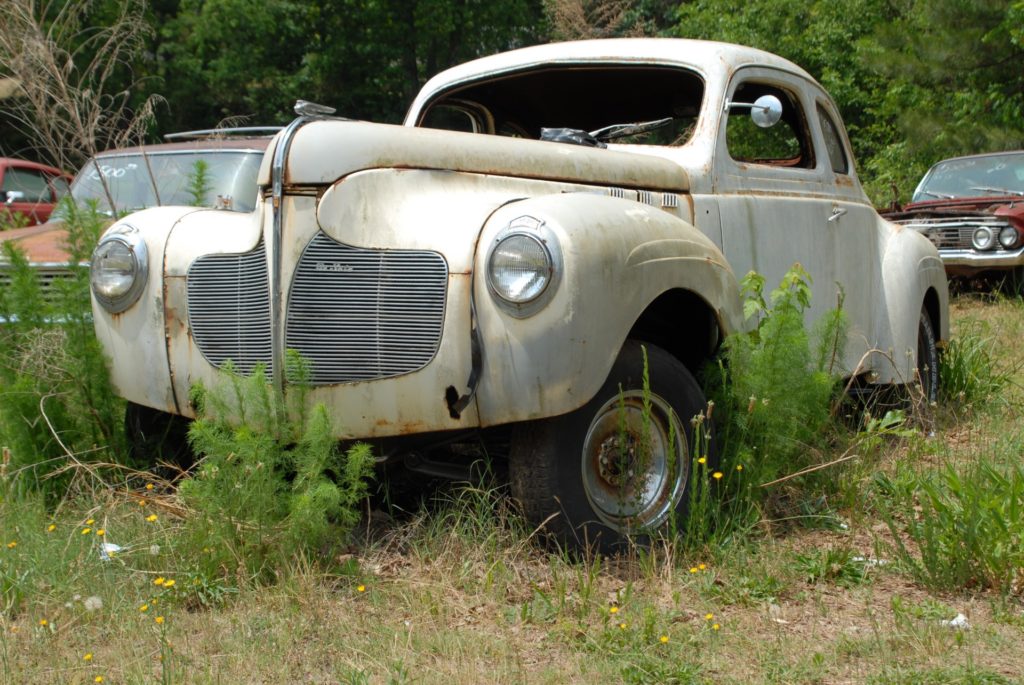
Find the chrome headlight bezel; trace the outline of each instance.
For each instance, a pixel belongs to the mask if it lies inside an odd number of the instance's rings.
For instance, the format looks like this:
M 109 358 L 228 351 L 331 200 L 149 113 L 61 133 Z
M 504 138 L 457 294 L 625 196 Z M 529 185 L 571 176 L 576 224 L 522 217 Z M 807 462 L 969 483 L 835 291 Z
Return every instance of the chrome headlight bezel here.
M 505 312 L 517 318 L 525 318 L 533 315 L 547 305 L 554 295 L 560 282 L 563 268 L 561 250 L 554 232 L 542 221 L 530 216 L 521 216 L 513 220 L 497 234 L 488 251 L 485 262 L 486 280 L 488 288 L 495 303 Z M 542 269 L 544 281 L 536 291 L 522 298 L 514 296 L 503 285 L 503 281 L 496 272 L 495 256 L 502 246 L 509 246 L 511 241 L 526 241 L 522 243 L 538 250 L 535 254 L 540 254 L 545 262 Z
M 996 236 L 992 230 L 986 226 L 982 226 L 977 228 L 973 231 L 971 240 L 973 248 L 979 251 L 987 251 L 992 249 L 996 243 Z
M 1004 227 L 999 231 L 998 238 L 999 244 L 1005 249 L 1009 250 L 1017 246 L 1020 240 L 1019 233 L 1015 227 L 1010 225 Z
M 93 252 L 90 264 L 90 288 L 94 297 L 104 309 L 111 313 L 122 313 L 138 301 L 148 281 L 148 251 L 145 241 L 135 227 L 125 224 L 110 229 L 100 240 Z M 104 291 L 97 281 L 104 270 L 103 260 L 109 255 L 111 249 L 123 249 L 127 251 L 127 258 L 130 264 L 131 281 L 126 287 L 114 292 Z

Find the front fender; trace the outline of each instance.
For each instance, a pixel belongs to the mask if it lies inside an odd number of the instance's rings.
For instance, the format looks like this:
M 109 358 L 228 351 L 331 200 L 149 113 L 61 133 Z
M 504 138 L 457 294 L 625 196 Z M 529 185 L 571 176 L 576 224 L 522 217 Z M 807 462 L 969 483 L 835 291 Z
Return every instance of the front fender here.
M 475 260 L 474 298 L 484 361 L 476 400 L 482 425 L 492 425 L 558 415 L 581 407 L 599 390 L 631 328 L 648 305 L 664 292 L 680 288 L 697 294 L 715 313 L 724 335 L 739 329 L 742 321 L 737 280 L 719 249 L 692 225 L 661 209 L 624 199 L 584 193 L 570 193 L 523 200 L 502 207 L 493 214 L 482 231 Z M 496 237 L 513 220 L 526 215 L 544 223 L 558 241 L 564 270 L 549 304 L 531 316 L 519 319 L 498 306 L 486 283 L 487 259 Z M 687 312 L 680 312 L 676 334 L 688 335 Z

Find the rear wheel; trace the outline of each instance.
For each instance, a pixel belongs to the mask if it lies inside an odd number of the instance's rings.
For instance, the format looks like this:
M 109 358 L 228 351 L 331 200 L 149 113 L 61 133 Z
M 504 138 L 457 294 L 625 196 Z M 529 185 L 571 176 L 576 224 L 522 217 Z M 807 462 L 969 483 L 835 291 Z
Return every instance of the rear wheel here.
M 584 407 L 565 415 L 520 426 L 513 435 L 510 457 L 510 474 L 514 496 L 521 502 L 528 519 L 568 546 L 612 551 L 632 537 L 643 538 L 686 511 L 694 430 L 690 420 L 706 408 L 701 389 L 684 365 L 659 347 L 646 346 L 650 392 L 644 392 L 644 350 L 639 342 L 627 340 L 600 391 Z
M 926 310 L 922 309 L 919 322 L 917 349 L 917 369 L 920 385 L 924 399 L 930 404 L 937 401 L 939 384 L 939 365 L 937 343 L 931 318 Z

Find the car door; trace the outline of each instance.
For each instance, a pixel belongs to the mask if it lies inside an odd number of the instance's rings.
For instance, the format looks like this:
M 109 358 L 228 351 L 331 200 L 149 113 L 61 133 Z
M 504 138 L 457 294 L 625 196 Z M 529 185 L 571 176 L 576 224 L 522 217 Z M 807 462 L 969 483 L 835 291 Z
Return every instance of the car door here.
M 851 325 L 851 337 L 842 363 L 851 373 L 866 349 L 871 327 L 868 290 L 858 278 L 851 278 L 850 254 L 844 254 L 860 233 L 852 225 L 864 217 L 848 205 L 851 194 L 836 195 L 836 178 L 823 144 L 811 84 L 798 75 L 762 66 L 738 69 L 729 86 L 716 141 L 714 165 L 714 185 L 720 208 L 723 250 L 738 277 L 752 270 L 765 276 L 769 288 L 774 288 L 793 265 L 799 263 L 812 278 L 813 299 L 805 320 L 811 325 L 836 306 L 841 294 Z M 780 122 L 764 129 L 753 122 L 750 105 L 763 95 L 775 95 L 783 105 Z M 849 235 L 839 231 L 850 227 Z

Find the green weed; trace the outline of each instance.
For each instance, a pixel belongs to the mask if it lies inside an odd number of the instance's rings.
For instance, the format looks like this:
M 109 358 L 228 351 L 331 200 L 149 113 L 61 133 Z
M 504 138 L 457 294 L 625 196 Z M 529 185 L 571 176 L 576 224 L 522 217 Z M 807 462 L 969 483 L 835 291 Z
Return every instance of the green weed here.
M 969 405 L 1000 400 L 1002 392 L 1021 365 L 1019 361 L 1000 363 L 1000 358 L 1005 359 L 1005 355 L 1000 355 L 996 338 L 983 321 L 970 319 L 961 323 L 957 336 L 949 341 L 940 356 L 940 391 L 944 400 Z
M 32 264 L 14 243 L 3 243 L 4 266 L 0 268 L 0 348 L 0 441 L 10 449 L 12 471 L 27 470 L 27 475 L 16 482 L 22 487 L 41 488 L 58 498 L 70 482 L 65 467 L 79 460 L 96 461 L 102 456 L 121 458 L 126 453 L 123 432 L 123 402 L 114 396 L 102 350 L 93 332 L 88 267 L 84 266 L 108 219 L 92 204 L 79 208 L 67 197 L 59 207 L 67 232 L 68 264 L 52 279 Z
M 320 404 L 307 414 L 304 408 L 303 378 L 292 376 L 295 399 L 292 413 L 282 408 L 272 392 L 261 367 L 246 378 L 229 370 L 224 385 L 207 390 L 199 387 L 193 395 L 201 414 L 192 424 L 188 436 L 194 451 L 203 458 L 195 475 L 181 483 L 178 493 L 192 514 L 188 529 L 196 548 L 205 547 L 212 551 L 202 559 L 201 569 L 208 571 L 219 568 L 264 578 L 297 555 L 315 554 L 343 543 L 359 519 L 359 504 L 365 499 L 373 465 L 371 449 L 360 443 L 343 451 L 337 443 L 329 412 Z M 289 367 L 293 374 L 304 367 L 295 360 Z
M 213 187 L 209 172 L 209 165 L 204 159 L 197 159 L 187 178 L 187 192 L 191 206 L 209 206 L 205 198 Z
M 850 587 L 864 583 L 868 578 L 868 574 L 865 559 L 848 549 L 825 549 L 796 555 L 795 560 L 796 569 L 809 584 L 830 583 L 843 587 Z
M 811 280 L 799 263 L 791 268 L 766 300 L 764 277 L 752 272 L 744 278 L 745 314 L 760 319 L 753 332 L 728 337 L 723 358 L 708 374 L 713 401 L 709 403 L 708 420 L 714 410 L 715 440 L 720 449 L 720 463 L 716 468 L 707 451 L 694 456 L 692 502 L 687 541 L 688 546 L 726 542 L 737 536 L 742 537 L 760 522 L 776 491 L 761 486 L 810 466 L 830 437 L 832 402 L 839 389 L 836 361 L 841 358 L 846 322 L 841 306 L 822 319 L 813 334 L 804 326 L 804 314 L 811 301 Z
M 881 500 L 881 511 L 895 539 L 893 550 L 901 564 L 918 580 L 929 587 L 940 589 L 985 588 L 1004 593 L 1020 593 L 1024 555 L 1024 469 L 1013 460 L 997 465 L 980 461 L 961 469 L 949 464 L 933 472 L 904 474 L 899 483 L 881 475 L 877 480 L 879 490 L 885 495 Z

